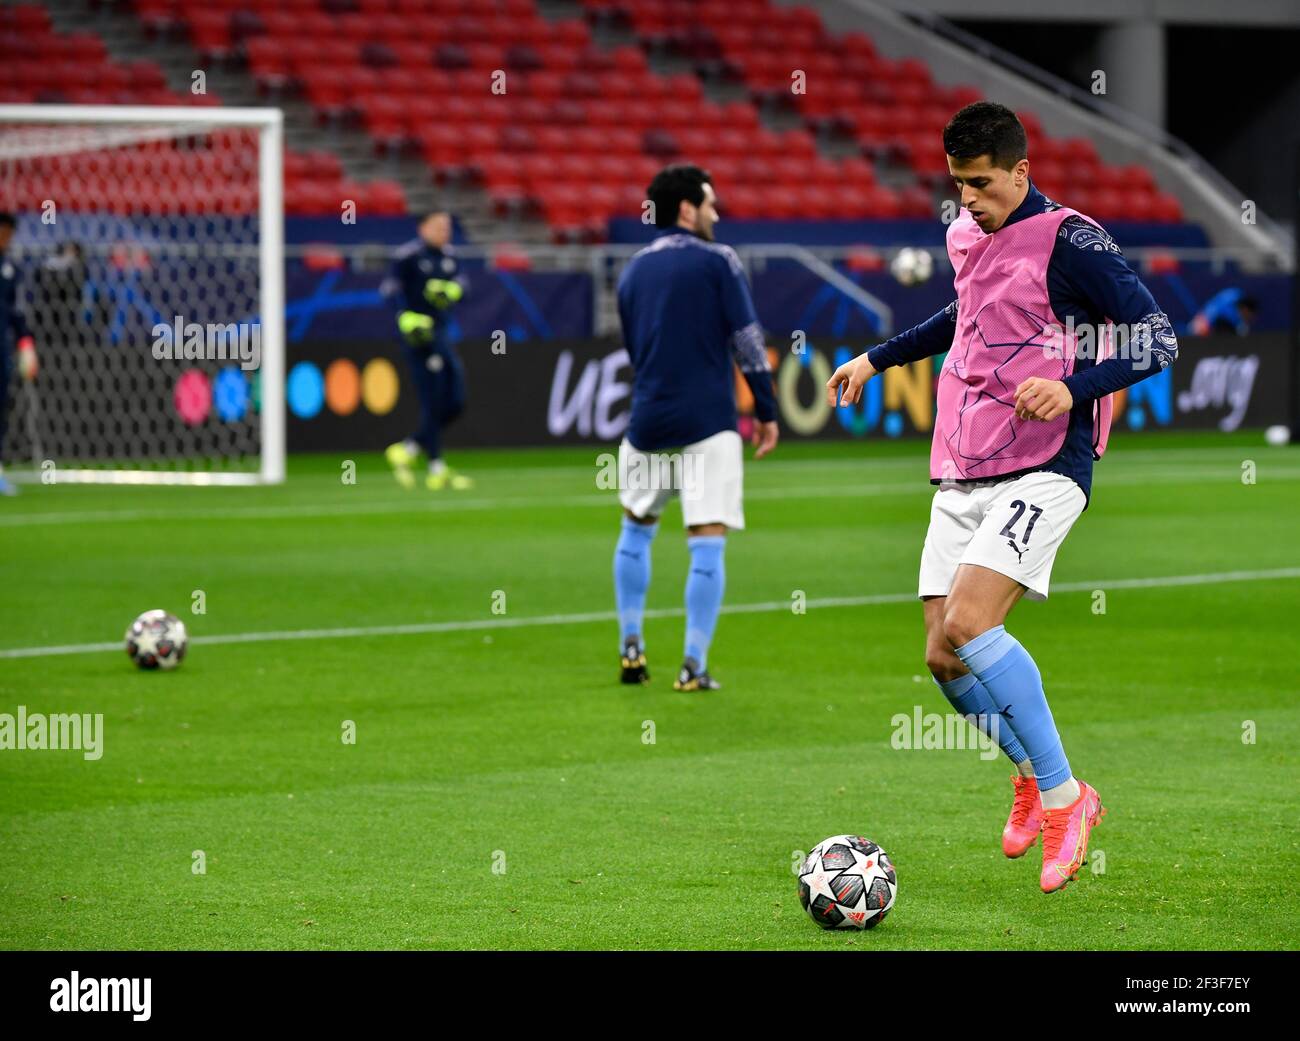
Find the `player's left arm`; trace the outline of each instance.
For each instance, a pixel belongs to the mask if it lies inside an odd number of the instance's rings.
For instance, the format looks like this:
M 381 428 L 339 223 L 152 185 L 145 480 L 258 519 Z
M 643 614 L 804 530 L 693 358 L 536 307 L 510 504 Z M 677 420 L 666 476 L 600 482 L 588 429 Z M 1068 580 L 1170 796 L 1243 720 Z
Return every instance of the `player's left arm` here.
M 753 441 L 757 447 L 755 458 L 761 458 L 775 448 L 779 435 L 777 420 L 777 406 L 765 341 L 743 270 L 733 253 L 727 257 L 728 267 L 723 276 L 722 296 L 725 319 L 731 334 L 731 348 L 737 364 L 754 397 L 756 424 Z
M 1016 412 L 1020 418 L 1050 421 L 1070 411 L 1075 404 L 1097 399 L 1132 385 L 1167 368 L 1177 357 L 1179 345 L 1171 322 L 1106 232 L 1075 217 L 1064 222 L 1053 255 L 1048 284 L 1081 303 L 1090 314 L 1105 317 L 1129 330 L 1126 350 L 1058 381 L 1035 376 L 1017 387 Z M 1101 328 L 1093 340 L 1099 343 Z
M 399 333 L 406 342 L 417 349 L 427 349 L 433 338 L 436 320 L 429 313 L 430 305 L 423 297 L 424 281 L 418 265 L 418 256 L 410 252 L 395 260 L 388 275 L 381 284 L 380 291 L 394 308 Z
M 5 285 L 6 301 L 9 323 L 17 353 L 17 365 L 22 378 L 27 381 L 35 380 L 38 370 L 38 361 L 34 338 L 19 301 L 17 288 L 18 274 L 16 269 Z

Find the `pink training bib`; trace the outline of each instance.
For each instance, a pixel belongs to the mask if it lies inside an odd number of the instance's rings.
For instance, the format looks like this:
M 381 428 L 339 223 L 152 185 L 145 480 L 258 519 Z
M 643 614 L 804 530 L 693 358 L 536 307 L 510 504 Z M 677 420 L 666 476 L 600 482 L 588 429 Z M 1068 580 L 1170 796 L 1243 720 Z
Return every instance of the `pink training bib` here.
M 1045 278 L 1061 221 L 1075 214 L 1095 225 L 1095 220 L 1064 207 L 1020 220 L 991 234 L 984 233 L 964 209 L 947 231 L 947 251 L 954 269 L 958 308 L 954 341 L 939 374 L 935 426 L 931 456 L 932 479 L 984 479 L 1033 468 L 1049 461 L 1060 451 L 1068 428 L 1069 413 L 1049 422 L 1017 419 L 1014 408 L 1017 387 L 1030 376 L 1059 380 L 1073 372 L 1077 339 L 1072 328 L 1063 327 L 1052 311 Z M 1111 417 L 1111 401 L 1109 395 L 1094 404 L 1094 454 L 1099 459 L 1106 447 Z M 1111 343 L 1108 326 L 1098 345 L 1098 363 L 1109 355 Z

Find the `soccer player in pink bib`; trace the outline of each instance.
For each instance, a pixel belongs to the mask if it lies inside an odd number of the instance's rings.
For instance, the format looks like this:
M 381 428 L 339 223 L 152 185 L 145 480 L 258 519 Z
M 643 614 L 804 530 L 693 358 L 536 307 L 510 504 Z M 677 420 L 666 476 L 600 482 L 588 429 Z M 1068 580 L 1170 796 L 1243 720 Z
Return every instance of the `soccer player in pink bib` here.
M 1090 499 L 1093 462 L 1105 452 L 1111 416 L 1110 395 L 1166 368 L 1178 355 L 1172 325 L 1097 221 L 1044 197 L 1030 181 L 1025 130 L 1014 113 L 998 103 L 978 102 L 959 110 L 942 133 L 949 170 L 961 194 L 961 212 L 946 231 L 957 299 L 940 313 L 839 367 L 827 383 L 828 402 L 848 406 L 860 401 L 864 384 L 883 369 L 948 351 L 938 378 L 936 417 L 931 453 L 931 483 L 937 485 L 920 565 L 919 594 L 924 610 L 927 667 L 953 707 L 997 740 L 1016 767 L 1012 808 L 1001 839 L 1007 857 L 1020 857 L 1042 836 L 1041 889 L 1053 893 L 1075 878 L 1086 857 L 1090 832 L 1105 812 L 1096 789 L 1074 776 L 1049 708 L 1038 666 L 1003 623 L 1022 596 L 1045 601 L 1056 552 Z

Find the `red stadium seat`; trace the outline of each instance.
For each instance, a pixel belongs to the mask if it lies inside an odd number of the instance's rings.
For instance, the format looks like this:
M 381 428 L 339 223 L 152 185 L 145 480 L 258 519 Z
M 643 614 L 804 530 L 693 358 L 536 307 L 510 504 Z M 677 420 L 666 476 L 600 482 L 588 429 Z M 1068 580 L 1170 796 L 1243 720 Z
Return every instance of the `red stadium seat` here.
M 901 206 L 895 193 L 889 189 L 881 186 L 875 186 L 867 192 L 869 215 L 875 218 L 895 218 L 901 214 Z
M 1175 196 L 1161 192 L 1154 197 L 1152 208 L 1152 219 L 1164 223 L 1176 223 L 1183 221 L 1183 215 L 1181 205 Z
M 1097 190 L 1093 195 L 1091 215 L 1101 220 L 1111 220 L 1122 219 L 1124 205 L 1122 193 L 1108 188 Z
M 369 211 L 388 216 L 404 214 L 407 210 L 407 201 L 401 186 L 395 182 L 379 180 L 368 183 L 365 187 Z
M 871 200 L 867 190 L 859 187 L 849 187 L 839 189 L 836 194 L 840 219 L 857 220 L 864 219 L 870 216 Z
M 1141 191 L 1128 191 L 1121 194 L 1122 202 L 1121 215 L 1124 220 L 1131 221 L 1147 221 L 1151 219 L 1155 209 L 1153 194 Z
M 229 54 L 232 48 L 231 17 L 228 12 L 217 10 L 197 10 L 190 13 L 188 19 L 189 38 L 194 47 L 204 56 L 221 58 Z

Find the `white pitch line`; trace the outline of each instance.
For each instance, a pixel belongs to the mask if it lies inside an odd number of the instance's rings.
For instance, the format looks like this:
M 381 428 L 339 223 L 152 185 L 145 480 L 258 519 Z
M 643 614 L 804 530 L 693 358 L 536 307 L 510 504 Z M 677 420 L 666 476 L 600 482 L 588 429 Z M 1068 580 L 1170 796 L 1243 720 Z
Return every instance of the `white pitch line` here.
M 209 645 L 427 634 L 607 622 L 618 619 L 615 611 L 375 626 L 223 634 L 193 637 L 190 642 L 196 645 Z M 1095 581 L 1056 584 L 1052 590 L 1057 593 L 1090 592 L 1099 589 L 1149 589 L 1225 583 L 1300 578 L 1300 566 L 1272 569 Z M 0 659 L 29 658 L 124 650 L 122 641 L 70 645 L 0 649 Z M 917 599 L 915 592 L 843 597 L 815 598 L 806 601 L 806 608 L 856 607 L 913 602 Z M 722 612 L 728 614 L 780 612 L 792 610 L 790 599 L 723 606 Z M 670 618 L 684 616 L 684 608 L 647 609 L 645 616 L 651 618 Z
M 181 520 L 216 522 L 265 519 L 270 520 L 313 517 L 457 513 L 471 511 L 587 507 L 618 508 L 613 490 L 560 496 L 545 494 L 488 498 L 422 499 L 413 496 L 397 499 L 369 500 L 356 503 L 304 503 L 282 506 L 243 506 L 209 509 L 147 509 L 70 511 L 0 515 L 0 528 L 88 523 Z M 744 493 L 747 500 L 829 499 L 880 496 L 931 496 L 935 488 L 925 478 L 886 483 L 856 484 L 850 480 L 837 485 L 752 487 Z M 1096 484 L 1099 489 L 1157 483 L 1239 483 L 1240 472 L 1232 469 L 1184 471 L 1168 470 L 1120 473 L 1106 476 Z M 1262 475 L 1267 480 L 1289 481 L 1300 478 L 1300 468 L 1269 469 Z

